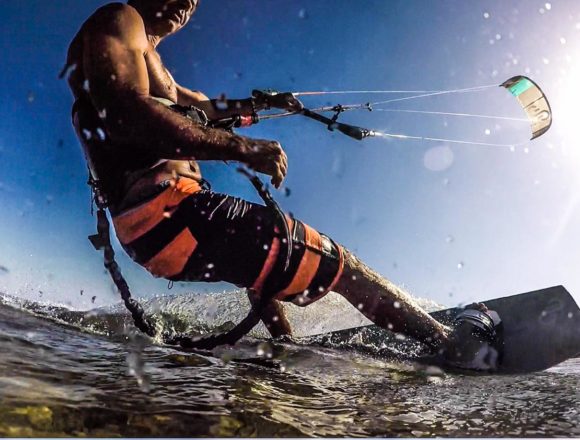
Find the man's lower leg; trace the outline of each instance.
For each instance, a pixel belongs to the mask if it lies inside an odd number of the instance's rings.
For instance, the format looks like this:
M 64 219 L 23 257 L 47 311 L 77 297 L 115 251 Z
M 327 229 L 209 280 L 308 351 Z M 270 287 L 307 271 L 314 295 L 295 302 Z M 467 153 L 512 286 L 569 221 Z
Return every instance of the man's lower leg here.
M 447 341 L 450 330 L 433 318 L 425 311 L 417 305 L 410 295 L 371 269 L 350 252 L 344 249 L 345 263 L 343 274 L 333 290 L 342 295 L 368 318 L 379 326 L 397 333 L 402 333 L 426 344 L 432 347 L 438 347 Z

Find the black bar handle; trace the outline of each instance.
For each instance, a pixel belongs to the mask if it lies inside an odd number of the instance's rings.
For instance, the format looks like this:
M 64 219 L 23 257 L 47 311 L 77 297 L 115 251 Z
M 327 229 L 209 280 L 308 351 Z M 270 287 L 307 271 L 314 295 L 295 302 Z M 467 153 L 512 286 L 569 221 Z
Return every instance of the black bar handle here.
M 357 140 L 362 140 L 366 138 L 375 135 L 373 131 L 368 129 L 351 125 L 338 122 L 324 116 L 320 114 L 307 109 L 304 109 L 300 112 L 305 116 L 325 124 L 330 131 L 337 130 L 346 135 Z

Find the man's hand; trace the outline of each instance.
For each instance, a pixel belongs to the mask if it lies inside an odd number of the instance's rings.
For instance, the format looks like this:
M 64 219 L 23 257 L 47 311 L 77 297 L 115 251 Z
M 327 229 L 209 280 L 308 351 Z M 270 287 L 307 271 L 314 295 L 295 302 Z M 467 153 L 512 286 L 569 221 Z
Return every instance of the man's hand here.
M 252 99 L 254 100 L 254 104 L 258 111 L 265 109 L 276 108 L 289 111 L 297 112 L 301 111 L 304 107 L 300 100 L 299 100 L 290 92 L 279 93 L 275 91 L 268 90 L 264 91 L 260 90 L 252 90 Z
M 274 141 L 245 138 L 247 145 L 242 161 L 255 171 L 272 176 L 271 183 L 277 188 L 279 188 L 287 172 L 288 163 L 288 159 L 279 142 Z

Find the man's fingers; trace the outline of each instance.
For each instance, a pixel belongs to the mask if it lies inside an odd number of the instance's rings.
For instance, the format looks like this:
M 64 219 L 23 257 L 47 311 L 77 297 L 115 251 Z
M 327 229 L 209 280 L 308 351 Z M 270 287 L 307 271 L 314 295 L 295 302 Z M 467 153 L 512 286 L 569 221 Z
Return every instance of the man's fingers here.
M 245 161 L 251 168 L 258 172 L 271 176 L 271 183 L 277 188 L 279 188 L 286 175 L 288 167 L 288 159 L 286 154 L 282 148 L 279 142 L 275 141 L 258 140 L 254 140 L 253 147 L 250 154 Z
M 283 175 L 286 176 L 288 167 L 287 160 L 286 161 L 284 157 L 283 160 L 281 164 L 281 170 Z
M 279 173 L 277 173 L 276 176 L 272 177 L 271 182 L 274 187 L 278 189 L 280 187 L 283 180 L 283 176 Z

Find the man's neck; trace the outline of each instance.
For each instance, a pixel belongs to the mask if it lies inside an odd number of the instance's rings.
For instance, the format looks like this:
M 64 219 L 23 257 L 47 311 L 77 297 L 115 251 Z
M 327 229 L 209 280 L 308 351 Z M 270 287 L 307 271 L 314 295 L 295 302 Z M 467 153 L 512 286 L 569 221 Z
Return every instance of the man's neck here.
M 147 34 L 147 38 L 150 44 L 153 48 L 156 48 L 163 39 L 164 38 L 157 35 L 152 35 L 148 33 Z

